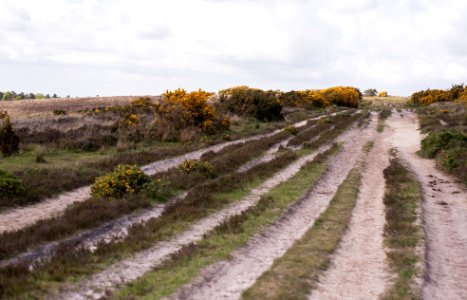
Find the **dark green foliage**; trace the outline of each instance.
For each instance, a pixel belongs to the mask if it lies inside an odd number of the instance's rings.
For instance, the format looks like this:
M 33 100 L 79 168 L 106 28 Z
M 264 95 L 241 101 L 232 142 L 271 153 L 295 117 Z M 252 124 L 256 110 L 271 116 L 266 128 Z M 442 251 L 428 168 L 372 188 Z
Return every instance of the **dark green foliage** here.
M 0 205 L 3 201 L 3 199 L 7 200 L 6 198 L 15 196 L 19 196 L 25 193 L 25 189 L 21 181 L 17 177 L 2 170 L 0 170 Z
M 442 131 L 432 132 L 426 138 L 422 140 L 422 147 L 420 153 L 423 156 L 429 158 L 436 158 L 438 166 L 449 173 L 453 174 L 459 178 L 467 185 L 467 133 L 455 130 L 440 130 Z
M 0 112 L 0 150 L 4 156 L 9 156 L 19 151 L 19 138 L 17 134 L 13 130 L 8 114 Z
M 467 149 L 467 134 L 456 130 L 443 130 L 436 132 L 431 132 L 426 138 L 422 140 L 421 151 L 422 155 L 428 158 L 433 158 L 439 153 L 444 150 L 452 149 L 457 148 L 462 148 Z
M 283 119 L 282 110 L 282 106 L 275 91 L 265 91 L 257 89 L 248 88 L 244 87 L 230 89 L 227 93 L 220 93 L 220 104 L 221 108 L 229 112 L 235 113 L 244 116 L 254 117 L 261 121 L 274 121 Z

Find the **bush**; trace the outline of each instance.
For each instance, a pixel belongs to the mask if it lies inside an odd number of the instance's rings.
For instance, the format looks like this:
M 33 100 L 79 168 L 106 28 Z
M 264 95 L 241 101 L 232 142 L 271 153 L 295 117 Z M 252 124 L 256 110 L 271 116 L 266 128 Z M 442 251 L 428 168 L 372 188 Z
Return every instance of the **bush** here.
M 19 151 L 19 139 L 18 135 L 14 132 L 7 112 L 0 112 L 0 148 L 4 156 L 9 156 Z
M 21 181 L 17 177 L 2 170 L 0 170 L 0 198 L 7 197 L 11 197 L 20 196 L 24 194 L 25 193 L 25 189 Z
M 409 103 L 413 105 L 429 105 L 436 102 L 440 102 L 455 101 L 460 102 L 467 101 L 467 87 L 462 84 L 454 85 L 449 89 L 447 90 L 434 89 L 432 90 L 429 89 L 416 92 L 412 94 Z
M 382 91 L 380 92 L 379 92 L 378 96 L 381 97 L 388 97 L 388 95 L 387 91 Z
M 214 170 L 212 166 L 209 162 L 205 161 L 193 160 L 185 160 L 179 167 L 180 171 L 186 174 L 190 174 L 196 172 L 198 172 L 206 175 L 210 177 L 214 174 Z
M 280 98 L 284 98 L 289 103 L 293 101 L 295 102 L 295 106 L 309 108 L 323 108 L 331 105 L 335 105 L 351 107 L 357 107 L 362 97 L 361 92 L 357 88 L 351 87 L 338 86 L 320 90 L 308 90 L 286 93 Z
M 116 169 L 111 173 L 102 176 L 97 178 L 91 188 L 92 195 L 97 198 L 119 198 L 126 194 L 135 194 L 143 191 L 154 197 L 161 194 L 162 188 L 163 187 L 162 182 L 158 181 L 155 183 L 140 169 L 136 166 L 122 165 L 118 165 Z
M 425 157 L 429 158 L 433 158 L 439 153 L 443 150 L 458 148 L 466 150 L 467 146 L 467 134 L 463 132 L 455 130 L 442 130 L 437 132 L 431 132 L 426 138 L 422 140 L 421 150 L 421 154 Z
M 284 130 L 286 132 L 290 133 L 292 135 L 297 135 L 298 131 L 296 127 L 292 125 L 287 126 Z
M 233 113 L 243 116 L 253 117 L 260 121 L 272 121 L 283 120 L 282 110 L 282 106 L 278 92 L 274 91 L 265 91 L 258 89 L 250 88 L 246 86 L 241 86 L 219 91 L 220 99 L 219 104 L 221 109 Z

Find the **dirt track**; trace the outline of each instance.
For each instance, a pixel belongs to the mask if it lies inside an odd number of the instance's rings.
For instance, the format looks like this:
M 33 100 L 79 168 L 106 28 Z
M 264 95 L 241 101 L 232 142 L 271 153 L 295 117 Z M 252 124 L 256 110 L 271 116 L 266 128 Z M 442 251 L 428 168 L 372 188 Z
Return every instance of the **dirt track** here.
M 389 157 L 388 152 L 390 147 L 386 141 L 388 136 L 387 130 L 377 136 L 373 148 L 366 159 L 366 165 L 362 173 L 362 183 L 355 207 L 347 230 L 331 260 L 331 266 L 320 278 L 318 288 L 311 293 L 310 299 L 376 299 L 383 293 L 390 278 L 383 242 L 383 234 L 385 219 L 383 198 L 385 182 L 382 171 L 389 165 Z
M 186 245 L 199 241 L 208 232 L 229 218 L 239 214 L 257 203 L 264 194 L 282 182 L 289 179 L 298 172 L 301 166 L 310 161 L 319 153 L 329 148 L 329 144 L 321 147 L 313 153 L 301 158 L 267 180 L 257 188 L 252 190 L 249 195 L 235 203 L 203 219 L 192 225 L 190 229 L 169 241 L 158 243 L 153 247 L 139 253 L 128 259 L 115 264 L 101 272 L 96 274 L 89 279 L 75 285 L 67 287 L 57 297 L 57 299 L 98 299 L 105 295 L 106 291 L 110 291 L 114 290 L 123 284 L 127 283 L 136 279 L 162 262 L 170 255 L 174 253 Z M 358 136 L 358 131 L 356 130 L 345 135 L 345 140 L 354 139 Z
M 338 187 L 344 180 L 349 172 L 361 156 L 361 150 L 363 146 L 375 133 L 374 126 L 362 131 L 355 130 L 341 138 L 346 142 L 341 152 L 329 163 L 327 173 L 310 192 L 307 196 L 291 207 L 283 217 L 250 240 L 247 246 L 233 253 L 233 259 L 215 264 L 207 268 L 191 283 L 183 287 L 171 298 L 180 299 L 238 299 L 243 291 L 253 284 L 260 275 L 270 267 L 275 259 L 283 255 L 295 240 L 299 239 L 314 223 L 316 219 L 326 208 L 333 197 Z
M 421 136 L 418 130 L 418 120 L 414 113 L 406 112 L 402 116 L 394 114 L 387 121 L 387 126 L 391 133 L 391 143 L 399 152 L 401 157 L 415 173 L 422 186 L 424 198 L 423 207 L 423 222 L 426 238 L 426 274 L 423 286 L 423 299 L 467 299 L 467 190 L 460 184 L 456 183 L 454 179 L 435 168 L 435 161 L 421 158 L 416 153 L 420 147 Z

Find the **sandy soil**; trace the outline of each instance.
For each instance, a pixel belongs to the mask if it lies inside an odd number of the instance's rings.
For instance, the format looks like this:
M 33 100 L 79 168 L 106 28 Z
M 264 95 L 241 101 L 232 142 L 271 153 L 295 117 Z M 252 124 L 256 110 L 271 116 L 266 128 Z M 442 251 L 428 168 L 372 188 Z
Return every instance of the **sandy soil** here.
M 388 129 L 392 131 L 391 143 L 398 149 L 400 157 L 406 162 L 415 173 L 423 188 L 424 200 L 422 207 L 423 211 L 423 221 L 426 239 L 426 275 L 423 287 L 423 299 L 467 299 L 467 190 L 462 185 L 457 183 L 453 178 L 436 169 L 434 160 L 422 159 L 415 153 L 420 147 L 421 136 L 418 130 L 418 121 L 415 114 L 405 111 L 402 116 L 393 114 L 386 122 Z
M 362 183 L 356 204 L 348 228 L 331 260 L 331 267 L 319 278 L 320 282 L 316 290 L 312 291 L 310 299 L 377 299 L 385 290 L 386 286 L 390 281 L 391 276 L 386 259 L 386 254 L 383 244 L 383 236 L 385 221 L 384 205 L 383 201 L 385 182 L 383 171 L 389 164 L 388 152 L 391 146 L 383 139 L 388 137 L 387 130 L 377 136 L 375 143 L 366 160 L 366 165 L 362 173 Z
M 180 299 L 238 299 L 243 291 L 253 284 L 260 275 L 270 267 L 275 259 L 283 255 L 295 240 L 299 239 L 313 224 L 316 219 L 326 208 L 338 188 L 361 155 L 360 149 L 375 133 L 374 127 L 362 131 L 354 130 L 341 138 L 346 142 L 343 150 L 329 163 L 327 173 L 310 192 L 307 196 L 291 207 L 283 217 L 250 240 L 247 246 L 232 253 L 233 259 L 215 264 L 207 268 L 192 282 L 183 287 L 171 298 Z
M 67 206 L 75 202 L 81 202 L 90 198 L 90 186 L 86 186 L 42 201 L 36 204 L 24 207 L 6 210 L 0 214 L 0 233 L 17 230 L 33 224 L 39 220 L 53 217 L 63 212 Z M 270 133 L 257 135 L 251 137 L 223 143 L 215 145 L 168 159 L 161 160 L 145 166 L 141 168 L 147 175 L 153 175 L 159 172 L 163 172 L 182 163 L 185 159 L 199 159 L 205 153 L 211 151 L 217 152 L 230 145 L 260 139 L 267 136 L 271 136 L 283 130 L 281 128 Z M 306 121 L 302 121 L 295 124 L 296 128 L 306 125 Z M 323 116 L 315 118 L 318 119 Z
M 96 274 L 89 279 L 71 286 L 65 287 L 61 293 L 57 296 L 57 299 L 98 299 L 106 294 L 107 290 L 111 291 L 126 283 L 133 281 L 165 260 L 172 254 L 179 250 L 184 246 L 198 241 L 202 239 L 204 235 L 226 220 L 233 216 L 237 215 L 256 204 L 264 194 L 282 182 L 289 179 L 298 172 L 301 166 L 310 161 L 319 153 L 329 148 L 327 144 L 311 154 L 301 158 L 267 180 L 257 188 L 252 190 L 246 197 L 215 213 L 199 221 L 193 225 L 188 230 L 169 241 L 157 243 L 155 246 L 139 253 L 130 258 L 117 263 L 113 265 L 101 272 Z M 356 131 L 352 131 L 354 139 L 356 135 Z

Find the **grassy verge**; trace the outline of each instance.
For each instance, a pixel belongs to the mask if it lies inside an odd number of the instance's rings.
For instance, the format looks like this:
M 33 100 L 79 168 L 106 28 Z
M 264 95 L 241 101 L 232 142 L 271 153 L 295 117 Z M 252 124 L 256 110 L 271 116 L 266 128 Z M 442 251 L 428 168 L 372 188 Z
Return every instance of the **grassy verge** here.
M 229 259 L 231 252 L 245 245 L 252 236 L 279 218 L 290 205 L 305 195 L 306 191 L 310 189 L 324 173 L 326 169 L 326 163 L 337 151 L 337 146 L 319 155 L 311 162 L 307 164 L 293 177 L 272 190 L 260 200 L 258 204 L 246 211 L 241 215 L 232 218 L 217 228 L 196 245 L 191 245 L 186 247 L 161 266 L 132 283 L 112 297 L 120 299 L 137 298 L 154 299 L 169 295 L 182 285 L 188 282 L 198 274 L 202 268 L 219 261 Z
M 328 267 L 331 257 L 345 231 L 358 195 L 361 177 L 361 168 L 358 164 L 350 172 L 345 180 L 339 187 L 334 197 L 325 211 L 315 222 L 312 228 L 286 252 L 284 256 L 276 260 L 271 268 L 258 279 L 255 284 L 243 293 L 243 299 L 307 299 L 311 289 L 315 287 L 320 272 Z
M 391 109 L 388 109 L 384 108 L 379 112 L 378 117 L 377 131 L 379 132 L 383 132 L 384 130 L 385 125 L 385 121 L 392 113 Z
M 385 294 L 384 299 L 421 299 L 420 288 L 415 286 L 415 279 L 419 272 L 416 265 L 420 258 L 418 257 L 416 248 L 422 237 L 422 231 L 419 225 L 416 224 L 417 218 L 417 211 L 422 199 L 421 187 L 419 183 L 409 171 L 396 159 L 392 159 L 389 167 L 384 170 L 384 174 L 386 181 L 386 190 L 384 198 L 384 202 L 386 209 L 385 243 L 389 249 L 388 256 L 390 265 L 396 275 L 395 281 Z

